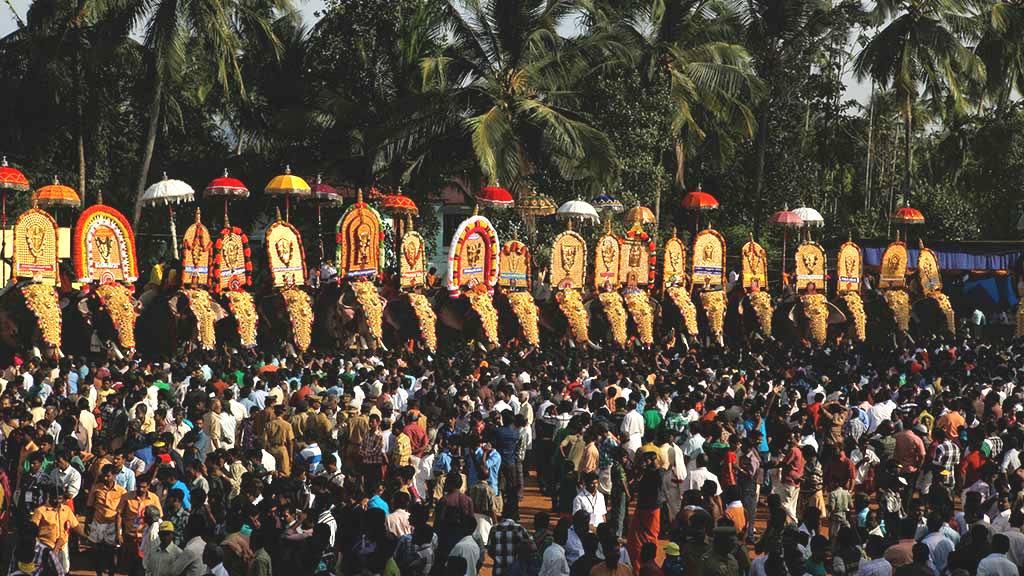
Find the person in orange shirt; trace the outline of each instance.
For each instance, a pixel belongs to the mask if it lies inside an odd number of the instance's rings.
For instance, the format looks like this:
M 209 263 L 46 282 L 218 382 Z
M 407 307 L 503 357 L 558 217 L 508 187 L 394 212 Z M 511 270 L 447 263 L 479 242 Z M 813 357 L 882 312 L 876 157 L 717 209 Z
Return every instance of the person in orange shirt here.
M 94 485 L 87 498 L 87 510 L 91 511 L 92 520 L 89 526 L 89 539 L 95 546 L 95 563 L 97 574 L 101 574 L 106 569 L 112 576 L 115 570 L 114 551 L 118 541 L 118 508 L 127 491 L 115 482 L 115 467 L 111 464 L 106 464 L 101 468 L 99 481 Z
M 955 440 L 959 437 L 959 431 L 966 423 L 964 418 L 959 412 L 953 402 L 947 400 L 945 405 L 948 411 L 944 414 L 935 422 L 935 426 L 943 430 L 946 434 L 948 438 Z
M 133 566 L 141 565 L 141 552 L 140 547 L 145 526 L 144 513 L 147 507 L 152 506 L 162 513 L 162 507 L 156 494 L 150 491 L 150 478 L 140 477 L 136 481 L 136 491 L 123 495 L 118 506 L 117 513 L 120 520 L 117 524 L 116 538 L 118 543 L 122 545 L 121 552 L 121 571 Z
M 55 562 L 62 566 L 65 572 L 70 571 L 70 563 L 68 547 L 70 532 L 74 532 L 82 538 L 86 537 L 84 526 L 79 523 L 75 514 L 66 503 L 66 495 L 53 488 L 48 495 L 46 504 L 36 509 L 31 516 L 31 520 L 38 528 L 38 542 L 49 548 L 54 558 Z

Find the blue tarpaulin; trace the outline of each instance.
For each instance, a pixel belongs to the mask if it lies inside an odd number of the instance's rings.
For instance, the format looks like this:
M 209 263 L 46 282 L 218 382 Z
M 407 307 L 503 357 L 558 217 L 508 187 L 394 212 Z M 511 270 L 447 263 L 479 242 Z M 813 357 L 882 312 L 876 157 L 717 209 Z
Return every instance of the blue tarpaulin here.
M 940 267 L 944 272 L 963 271 L 990 271 L 1003 270 L 1016 271 L 1019 262 L 1024 255 L 1024 243 L 1018 242 L 939 242 L 926 244 L 926 247 L 934 251 L 938 258 Z M 878 267 L 888 242 L 869 241 L 862 244 L 865 266 Z M 916 245 L 908 246 L 909 259 L 908 266 L 916 269 L 919 250 Z
M 1013 284 L 1014 280 L 1011 275 L 1003 276 L 989 276 L 978 278 L 972 278 L 964 281 L 962 290 L 964 297 L 983 310 L 1004 309 L 1016 306 L 1019 300 Z

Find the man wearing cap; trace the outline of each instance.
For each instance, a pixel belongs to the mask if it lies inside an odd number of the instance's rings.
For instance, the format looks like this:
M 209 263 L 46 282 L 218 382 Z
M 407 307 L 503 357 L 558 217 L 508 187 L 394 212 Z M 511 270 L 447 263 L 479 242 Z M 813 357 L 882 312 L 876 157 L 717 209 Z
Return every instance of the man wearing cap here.
M 168 521 L 162 521 L 159 526 L 159 546 L 149 552 L 143 563 L 147 576 L 177 576 L 175 569 L 175 561 L 182 551 L 174 542 L 175 525 Z
M 323 442 L 329 438 L 333 427 L 330 417 L 324 412 L 323 399 L 317 395 L 311 395 L 307 398 L 310 408 L 311 415 L 308 425 L 310 431 L 311 431 L 318 442 Z
M 285 407 L 280 405 L 274 407 L 275 418 L 268 423 L 264 432 L 264 441 L 267 447 L 267 451 L 274 457 L 279 475 L 287 477 L 291 472 L 291 456 L 294 450 L 295 438 L 292 428 L 284 418 Z

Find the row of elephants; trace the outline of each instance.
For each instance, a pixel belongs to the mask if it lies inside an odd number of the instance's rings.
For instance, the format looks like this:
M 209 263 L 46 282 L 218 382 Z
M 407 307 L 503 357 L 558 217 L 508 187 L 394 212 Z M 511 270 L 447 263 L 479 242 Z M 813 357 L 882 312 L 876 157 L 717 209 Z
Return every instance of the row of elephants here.
M 165 356 L 192 349 L 263 347 L 303 351 L 312 346 L 322 349 L 409 346 L 435 351 L 439 340 L 491 347 L 510 340 L 538 346 L 542 336 L 574 346 L 647 345 L 670 336 L 720 343 L 767 336 L 820 343 L 842 338 L 855 340 L 909 338 L 911 330 L 928 333 L 953 331 L 955 324 L 935 254 L 922 246 L 915 275 L 909 277 L 907 245 L 897 239 L 886 249 L 873 290 L 864 291 L 862 253 L 854 242 L 843 243 L 831 270 L 823 247 L 807 240 L 796 248 L 794 273 L 784 279 L 782 293 L 769 295 L 766 251 L 752 239 L 742 246 L 740 281 L 728 284 L 725 239 L 711 228 L 697 232 L 689 248 L 674 233 L 659 247 L 638 221 L 620 237 L 607 228 L 592 250 L 571 225 L 553 240 L 546 278 L 534 273 L 530 248 L 516 239 L 501 244 L 490 220 L 475 213 L 460 224 L 451 242 L 444 285 L 428 288 L 423 238 L 407 224 L 400 238 L 396 260 L 385 273 L 382 220 L 378 212 L 360 198 L 343 213 L 337 225 L 336 278 L 322 278 L 317 288 L 310 288 L 302 239 L 297 229 L 279 216 L 265 231 L 264 246 L 269 283 L 254 297 L 251 251 L 245 231 L 226 223 L 215 236 L 196 218 L 181 240 L 181 258 L 160 282 L 149 282 L 137 297 L 138 266 L 133 231 L 122 213 L 101 203 L 82 212 L 72 233 L 70 264 L 59 260 L 58 227 L 50 214 L 35 207 L 21 214 L 14 225 L 9 283 L 0 295 L 0 340 L 7 355 L 33 347 L 46 356 L 90 354 Z

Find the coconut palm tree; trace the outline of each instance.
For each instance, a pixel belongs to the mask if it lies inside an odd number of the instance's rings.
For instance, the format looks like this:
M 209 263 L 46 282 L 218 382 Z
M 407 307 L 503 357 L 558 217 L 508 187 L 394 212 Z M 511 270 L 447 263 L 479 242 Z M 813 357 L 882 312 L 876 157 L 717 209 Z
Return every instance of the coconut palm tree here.
M 578 3 L 570 0 L 449 0 L 446 10 L 448 44 L 440 53 L 422 60 L 424 92 L 440 97 L 446 108 L 437 121 L 458 132 L 432 133 L 431 138 L 456 143 L 470 150 L 483 177 L 513 185 L 539 168 L 550 166 L 561 176 L 571 180 L 588 179 L 597 183 L 608 182 L 618 167 L 614 151 L 606 135 L 589 124 L 579 113 L 579 100 L 575 89 L 601 64 L 608 65 L 622 54 L 612 34 L 606 30 L 568 39 L 558 33 L 578 12 Z
M 985 90 L 990 101 L 998 109 L 1003 109 L 1010 103 L 1013 92 L 1024 93 L 1024 4 L 1017 1 L 997 1 L 982 3 L 978 8 L 977 16 L 982 32 L 974 50 L 984 63 L 986 74 Z
M 688 149 L 692 150 L 713 130 L 748 138 L 752 136 L 755 123 L 751 107 L 762 91 L 762 84 L 753 72 L 750 57 L 745 48 L 737 42 L 742 33 L 736 14 L 724 3 L 705 0 L 644 0 L 627 6 L 620 15 L 611 17 L 625 44 L 635 51 L 635 57 L 642 79 L 652 84 L 667 80 L 675 109 L 671 122 L 676 163 L 674 182 L 678 192 L 685 192 L 685 166 Z M 660 214 L 660 188 L 656 205 L 656 215 Z
M 216 84 L 226 93 L 244 94 L 245 88 L 239 63 L 239 55 L 243 44 L 239 31 L 262 35 L 272 45 L 277 45 L 272 26 L 274 11 L 288 12 L 291 8 L 289 0 L 104 0 L 111 11 L 129 14 L 129 29 L 143 28 L 148 72 L 152 83 L 147 115 L 147 126 L 136 189 L 133 222 L 137 224 L 141 211 L 141 197 L 146 187 L 161 118 L 167 99 L 165 89 L 170 83 L 179 81 L 189 66 L 188 52 L 199 53 L 199 59 L 207 64 Z
M 913 113 L 915 101 L 925 94 L 934 102 L 948 103 L 951 111 L 963 111 L 967 104 L 964 94 L 965 85 L 975 82 L 983 82 L 985 77 L 984 64 L 962 41 L 977 32 L 976 21 L 966 12 L 964 3 L 959 0 L 877 0 L 873 14 L 876 25 L 882 27 L 867 43 L 854 62 L 854 71 L 860 79 L 871 77 L 879 84 L 893 89 L 902 108 L 904 128 L 904 157 L 902 189 L 904 200 L 908 200 L 912 187 L 913 161 Z

